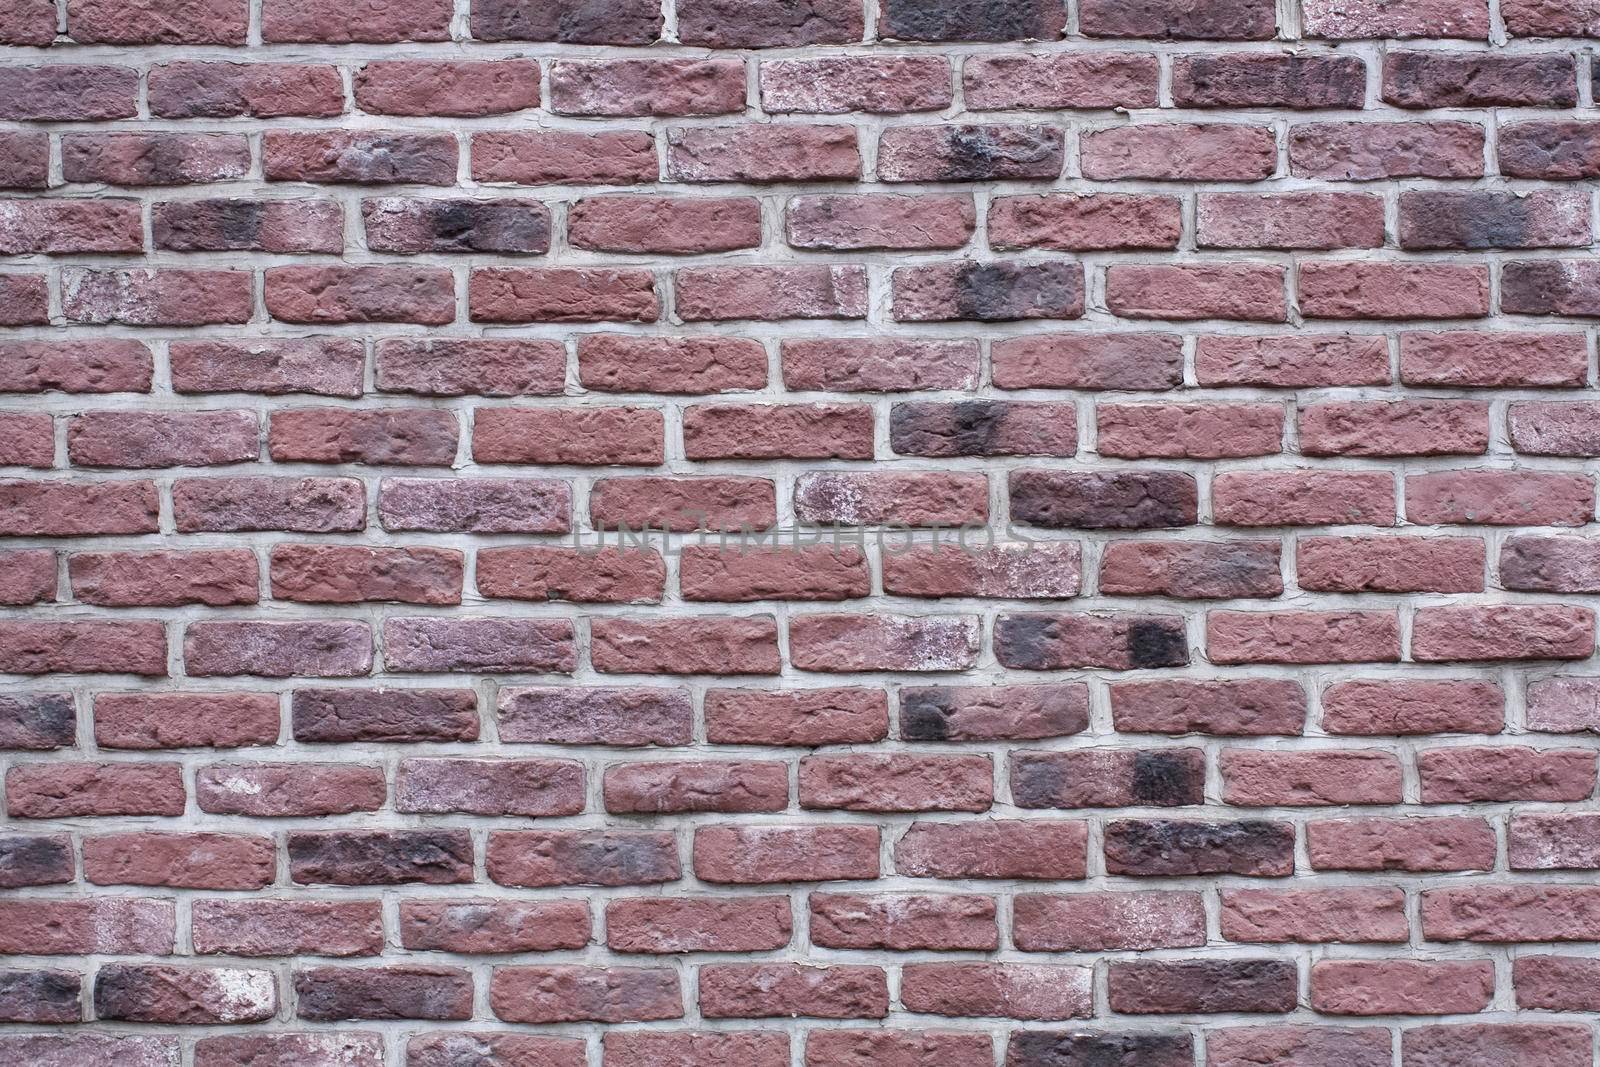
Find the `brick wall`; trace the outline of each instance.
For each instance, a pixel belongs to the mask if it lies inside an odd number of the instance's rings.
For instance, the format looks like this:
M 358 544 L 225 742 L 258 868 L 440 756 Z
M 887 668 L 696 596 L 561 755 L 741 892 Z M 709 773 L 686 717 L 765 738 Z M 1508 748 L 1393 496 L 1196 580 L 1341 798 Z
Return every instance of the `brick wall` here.
M 1600 985 L 1599 669 L 1594 322 L 1599 0 L 665 0 L 0 0 L 0 770 L 0 1063 L 68 1067 L 1568 1067 L 1592 1064 Z

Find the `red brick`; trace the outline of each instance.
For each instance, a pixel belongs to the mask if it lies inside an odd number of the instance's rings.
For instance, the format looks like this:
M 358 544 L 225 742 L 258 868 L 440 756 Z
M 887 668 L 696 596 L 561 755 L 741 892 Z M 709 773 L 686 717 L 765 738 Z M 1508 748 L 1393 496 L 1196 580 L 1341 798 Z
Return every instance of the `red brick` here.
M 47 622 L 14 621 L 0 622 L 0 671 L 15 674 L 90 673 L 112 673 L 159 677 L 167 675 L 167 640 L 162 622 L 142 620 L 116 621 L 87 621 Z
M 1253 181 L 1271 177 L 1277 169 L 1277 145 L 1270 128 L 1238 124 L 1212 125 L 1161 124 L 1123 126 L 1083 132 L 1080 141 L 1082 175 L 1094 181 L 1137 180 L 1166 181 Z
M 1105 545 L 1101 558 L 1099 590 L 1102 594 L 1164 596 L 1191 599 L 1229 599 L 1243 597 L 1277 597 L 1283 592 L 1277 541 L 1192 542 L 1140 541 L 1112 541 Z
M 841 125 L 751 124 L 732 127 L 681 127 L 668 131 L 666 173 L 672 180 L 695 183 L 733 181 L 754 183 L 855 180 L 862 176 L 856 129 Z
M 1016 820 L 985 820 L 973 822 L 916 822 L 894 845 L 894 865 L 898 874 L 921 878 L 1080 879 L 1087 875 L 1087 824 L 1078 821 L 1042 819 Z
M 571 246 L 588 250 L 634 254 L 701 254 L 757 247 L 761 242 L 762 226 L 759 200 L 746 197 L 692 197 L 599 196 L 580 199 L 568 209 L 567 234 Z
M 1403 798 L 1402 768 L 1399 759 L 1391 753 L 1357 749 L 1295 752 L 1232 748 L 1223 750 L 1218 760 L 1223 782 L 1224 802 L 1243 807 L 1266 807 L 1377 804 L 1399 804 Z
M 893 318 L 900 322 L 947 321 L 966 318 L 981 321 L 1003 321 L 1037 319 L 1071 319 L 1081 317 L 1085 308 L 1085 283 L 1082 265 L 1066 263 L 962 262 L 936 265 L 895 268 L 893 276 Z
M 382 625 L 386 667 L 392 671 L 440 672 L 447 671 L 553 673 L 571 673 L 578 665 L 572 623 L 565 619 L 444 617 L 423 616 L 407 618 L 388 617 Z
M 690 533 L 703 528 L 709 530 L 767 529 L 775 524 L 775 488 L 772 481 L 761 477 L 723 477 L 599 478 L 591 485 L 590 516 L 596 528 L 609 530 L 625 526 L 637 532 L 646 528 Z
M 299 117 L 325 118 L 341 114 L 344 109 L 344 92 L 337 68 L 331 65 L 283 63 L 237 63 L 222 61 L 177 61 L 153 67 L 147 80 L 151 114 L 162 118 Z
M 803 522 L 846 526 L 897 524 L 909 526 L 959 526 L 984 522 L 988 514 L 987 479 L 983 474 L 957 473 L 845 473 L 819 472 L 801 476 L 795 483 L 794 500 L 795 515 Z
M 1124 331 L 1113 334 L 1041 334 L 995 339 L 991 348 L 994 385 L 1001 389 L 1046 388 L 1157 390 L 1172 388 L 1182 383 L 1182 347 L 1180 338 L 1165 334 L 1146 334 Z
M 272 267 L 265 271 L 265 303 L 269 314 L 280 321 L 300 324 L 333 323 L 401 322 L 439 326 L 454 321 L 456 314 L 454 280 L 449 272 L 441 269 L 373 266 L 307 267 Z
M 1198 339 L 1195 352 L 1195 372 L 1199 384 L 1209 386 L 1253 386 L 1267 388 L 1293 388 L 1374 385 L 1388 384 L 1391 380 L 1387 347 L 1382 338 L 1351 335 L 1301 335 L 1268 337 L 1203 336 Z
M 149 349 L 138 341 L 84 340 L 80 341 L 19 341 L 0 344 L 0 366 L 4 383 L 0 388 L 7 393 L 29 393 L 50 390 L 72 393 L 148 392 L 152 382 L 153 360 Z
M 349 620 L 293 622 L 220 621 L 191 623 L 184 628 L 183 657 L 190 676 L 257 675 L 267 677 L 348 677 L 368 674 L 372 664 L 372 636 L 366 623 Z
M 0 466 L 23 466 L 43 469 L 51 467 L 54 462 L 55 449 L 53 420 L 49 414 L 0 413 Z
M 196 953 L 259 957 L 271 957 L 301 955 L 368 956 L 380 954 L 384 943 L 381 902 L 359 900 L 243 899 L 198 899 L 192 905 L 192 936 Z
M 1484 884 L 1423 891 L 1420 897 L 1423 935 L 1427 940 L 1502 943 L 1519 942 L 1592 941 L 1600 936 L 1600 899 L 1592 885 Z
M 879 876 L 879 830 L 876 826 L 838 824 L 810 825 L 791 823 L 780 826 L 698 826 L 693 836 L 693 865 L 695 875 L 703 881 L 721 884 L 757 884 L 844 879 L 873 879 Z
M 0 117 L 14 121 L 85 121 L 128 118 L 135 116 L 139 79 L 136 71 L 127 67 L 63 63 L 38 66 L 11 65 L 0 77 Z
M 414 115 L 475 116 L 509 113 L 535 107 L 540 103 L 539 65 L 526 60 L 509 59 L 474 62 L 389 61 L 368 63 L 353 77 L 355 101 L 359 108 L 373 114 Z
M 867 276 L 861 266 L 791 266 L 704 267 L 679 269 L 672 274 L 678 315 L 685 321 L 816 319 L 861 319 L 867 314 Z
M 1291 890 L 1263 889 L 1224 889 L 1221 894 L 1221 931 L 1228 941 L 1268 943 L 1335 943 L 1404 942 L 1410 937 L 1403 890 L 1395 888 L 1351 888 Z
M 217 199 L 209 200 L 164 202 L 155 206 L 152 215 L 152 236 L 156 248 L 187 252 L 214 251 L 260 251 L 278 253 L 342 252 L 344 245 L 342 209 L 336 202 L 327 200 L 271 200 Z
M 1112 961 L 1108 975 L 1109 1004 L 1113 1011 L 1125 1014 L 1276 1013 L 1294 1010 L 1299 979 L 1293 961 L 1272 959 L 1227 959 L 1221 960 L 1139 961 Z
M 263 134 L 263 173 L 266 180 L 328 183 L 454 185 L 457 171 L 458 145 L 453 133 L 350 130 L 312 131 L 290 131 L 270 130 Z M 340 19 L 341 24 L 358 25 L 346 12 Z
M 93 1001 L 94 1015 L 100 1020 L 187 1025 L 206 1025 L 261 1022 L 272 1018 L 278 1010 L 277 976 L 266 970 L 134 964 L 116 964 L 103 967 L 96 973 Z
M 1017 948 L 1023 951 L 1096 951 L 1194 947 L 1205 942 L 1205 911 L 1199 894 L 1191 892 L 1085 892 L 1068 894 L 1021 894 L 1015 899 L 1013 935 Z
M 631 407 L 590 407 L 582 408 L 480 408 L 473 414 L 472 455 L 479 463 L 610 465 L 658 465 L 664 457 L 664 424 L 660 410 Z
M 69 182 L 137 186 L 190 184 L 245 178 L 251 166 L 249 143 L 241 134 L 113 133 L 109 134 L 66 134 L 61 141 L 63 176 Z
M 1250 1067 L 1264 1056 L 1287 1067 L 1389 1067 L 1392 1063 L 1392 1037 L 1387 1029 L 1376 1027 L 1345 1028 L 1318 1025 L 1314 1026 L 1246 1027 L 1209 1030 L 1206 1035 L 1208 1067 Z
M 836 1019 L 881 1019 L 887 1015 L 889 1000 L 885 973 L 881 968 L 868 966 L 805 966 L 793 963 L 769 963 L 749 965 L 719 965 L 702 967 L 699 976 L 700 1011 L 705 1018 L 806 1017 Z
M 68 460 L 76 466 L 143 469 L 178 466 L 204 466 L 256 461 L 260 456 L 259 430 L 255 413 L 244 411 L 217 411 L 186 413 L 149 413 L 105 411 L 73 416 L 67 423 Z
M 1204 751 L 1198 748 L 1139 750 L 1120 748 L 1090 748 L 1067 752 L 1043 752 L 1013 751 L 1010 756 L 1010 784 L 1013 802 L 1020 808 L 1170 807 L 1200 804 L 1204 799 L 1206 759 Z
M 783 0 L 684 0 L 683 8 L 679 13 L 679 40 L 686 45 L 714 48 L 762 48 L 795 47 L 818 44 L 847 44 L 861 41 L 864 29 L 864 16 L 859 6 L 846 0 L 806 0 L 799 8 Z
M 1480 539 L 1449 537 L 1432 538 L 1379 536 L 1375 537 L 1301 537 L 1296 546 L 1297 581 L 1303 590 L 1324 592 L 1481 592 L 1484 588 L 1485 546 Z
M 168 344 L 170 370 L 175 393 L 253 392 L 268 395 L 301 393 L 354 398 L 362 393 L 362 375 L 365 359 L 363 346 L 354 339 L 320 338 L 237 341 L 173 341 Z
M 382 767 L 332 763 L 286 762 L 282 763 L 211 764 L 199 769 L 196 775 L 196 799 L 200 810 L 215 814 L 269 817 L 336 815 L 375 811 L 383 806 L 388 792 Z
M 1591 1031 L 1587 1026 L 1492 1025 L 1421 1026 L 1402 1033 L 1402 1050 L 1406 1067 L 1442 1067 L 1474 1060 L 1512 1067 L 1580 1067 L 1590 1056 Z
M 468 954 L 496 954 L 516 952 L 543 952 L 564 949 L 581 949 L 588 943 L 592 929 L 588 905 L 578 901 L 535 901 L 476 899 L 442 900 L 412 899 L 401 902 L 399 914 L 400 942 L 406 949 L 456 952 Z
M 882 554 L 884 592 L 903 596 L 928 597 L 964 596 L 1004 598 L 1051 599 L 1077 596 L 1081 587 L 1081 549 L 1077 543 L 971 545 L 965 548 L 955 538 L 949 543 L 923 546 L 917 545 Z
M 867 405 L 806 405 L 706 404 L 686 408 L 681 416 L 685 457 L 692 460 L 745 459 L 871 459 L 874 439 L 873 411 Z
M 1555 181 L 1571 181 L 1590 178 L 1600 173 L 1600 124 L 1559 120 L 1541 120 L 1505 124 L 1500 127 L 1497 151 L 1499 172 L 1509 177 Z
M 37 900 L 9 898 L 0 903 L 0 949 L 11 954 L 46 955 L 131 954 L 170 955 L 174 949 L 175 909 L 173 902 L 145 897 L 101 896 L 96 898 Z
M 1284 526 L 1346 524 L 1390 526 L 1396 525 L 1394 476 L 1387 472 L 1290 470 L 1286 471 L 1228 471 L 1213 478 L 1213 505 L 1215 522 L 1227 526 Z
M 606 905 L 607 945 L 612 951 L 625 953 L 758 952 L 784 948 L 792 937 L 789 899 L 779 896 L 751 896 L 747 897 L 613 899 Z
M 661 306 L 650 271 L 591 268 L 486 268 L 473 270 L 468 288 L 470 316 L 474 322 L 507 323 L 548 322 L 647 322 L 657 320 Z
M 685 601 L 743 602 L 774 599 L 783 600 L 830 601 L 865 597 L 870 594 L 871 578 L 865 552 L 850 545 L 836 549 L 829 546 L 766 549 L 737 546 L 684 545 L 679 554 L 679 593 Z
M 1126 458 L 1184 458 L 1205 459 L 1234 458 L 1274 454 L 1282 449 L 1284 415 L 1280 406 L 1273 404 L 1117 404 L 1101 403 L 1096 405 L 1096 451 L 1102 456 Z
M 1518 814 L 1509 819 L 1507 831 L 1509 866 L 1515 870 L 1593 869 L 1600 865 L 1600 836 L 1594 815 L 1587 813 L 1564 814 Z
M 1334 683 L 1322 692 L 1323 726 L 1328 733 L 1371 736 L 1440 733 L 1499 733 L 1505 724 L 1504 694 L 1498 683 L 1470 680 L 1391 680 L 1369 679 Z
M 502 967 L 494 969 L 489 990 L 489 1004 L 496 1017 L 507 1022 L 548 1023 L 584 1021 L 614 1023 L 682 1018 L 684 1013 L 679 977 L 676 971 L 663 968 L 562 966 L 537 967 Z
M 471 173 L 474 180 L 532 185 L 557 184 L 594 184 L 625 185 L 656 181 L 659 168 L 653 135 L 644 131 L 587 132 L 543 130 L 473 133 L 471 145 Z
M 1536 315 L 1600 316 L 1600 275 L 1588 262 L 1568 260 L 1533 260 L 1506 263 L 1502 270 L 1501 310 L 1508 313 Z
M 476 694 L 470 689 L 415 689 L 297 688 L 292 695 L 292 734 L 298 742 L 374 742 L 472 741 L 480 736 Z
M 1173 99 L 1177 107 L 1223 108 L 1360 109 L 1365 105 L 1367 74 L 1366 63 L 1357 56 L 1289 55 L 1243 52 L 1177 56 L 1173 66 Z
M 97 745 L 108 748 L 149 749 L 208 746 L 226 748 L 276 744 L 279 732 L 278 697 L 274 694 L 232 693 L 100 693 L 94 697 L 94 731 Z
M 0 200 L 0 216 L 7 221 L 6 233 L 0 235 L 0 255 L 128 253 L 143 252 L 141 211 L 137 201 L 121 198 L 108 198 L 99 200 L 73 199 L 69 200 L 11 199 Z
M 599 4 L 570 0 L 479 0 L 471 6 L 471 35 L 480 40 L 514 40 L 551 41 L 572 44 L 604 44 L 631 45 L 650 44 L 659 37 L 663 22 L 660 9 L 643 0 L 606 0 Z
M 1513 447 L 1524 454 L 1586 457 L 1600 455 L 1600 439 L 1595 436 L 1592 419 L 1595 407 L 1587 403 L 1556 403 L 1522 402 L 1513 404 L 1508 409 L 1508 426 Z
M 449 0 L 401 0 L 397 2 L 374 2 L 366 0 L 353 6 L 331 0 L 264 0 L 262 15 L 262 37 L 267 43 L 383 43 L 407 41 L 437 41 L 449 39 L 449 25 L 453 10 Z
M 1233 40 L 1240 39 L 1267 39 L 1273 37 L 1276 20 L 1276 8 L 1265 0 L 1202 0 L 1198 4 L 1181 0 L 1148 0 L 1135 4 L 1122 3 L 1117 0 L 1084 0 L 1080 16 L 1082 30 L 1087 36 Z
M 1049 0 L 1020 0 L 1008 6 L 1003 13 L 997 14 L 981 6 L 957 5 L 953 7 L 923 0 L 886 0 L 879 11 L 878 32 L 882 38 L 918 41 L 974 41 L 1051 40 L 1062 35 L 1066 27 L 1066 15 L 1060 5 Z
M 993 802 L 993 770 L 989 757 L 902 754 L 884 755 L 863 754 L 847 756 L 810 756 L 799 761 L 799 803 L 804 809 L 889 812 L 912 811 L 960 811 L 979 812 L 988 810 Z
M 1575 801 L 1588 799 L 1594 789 L 1596 778 L 1595 755 L 1584 749 L 1560 749 L 1542 750 L 1517 746 L 1466 746 L 1428 749 L 1418 753 L 1417 762 L 1423 803 L 1469 803 L 1477 801 Z
M 702 116 L 740 112 L 745 108 L 746 76 L 743 60 L 731 58 L 700 59 L 634 59 L 555 62 L 550 71 L 550 109 L 557 114 L 592 116 Z
M 728 674 L 776 674 L 780 670 L 776 621 L 771 615 L 739 616 L 697 616 L 676 617 L 609 617 L 591 622 L 591 660 L 596 670 L 605 673 Z
M 499 733 L 502 741 L 556 744 L 599 744 L 627 746 L 687 744 L 691 737 L 692 708 L 686 690 L 645 688 L 544 688 L 502 687 L 499 691 Z
M 318 832 L 291 832 L 285 837 L 291 877 L 297 884 L 357 885 L 452 884 L 472 881 L 474 846 L 466 830 L 342 830 Z
M 541 255 L 550 249 L 550 218 L 548 210 L 538 201 L 502 197 L 493 201 L 391 198 L 362 201 L 363 226 L 370 251 L 410 254 L 433 252 L 482 252 L 521 255 Z
M 365 495 L 361 481 L 348 478 L 242 477 L 235 478 L 177 479 L 173 486 L 173 511 L 179 533 L 268 530 L 314 533 L 360 530 L 366 525 Z
M 1466 122 L 1368 122 L 1294 124 L 1289 135 L 1290 171 L 1297 177 L 1366 181 L 1399 178 L 1463 179 L 1483 176 L 1485 131 L 1477 124 Z
M 1177 248 L 1182 229 L 1180 201 L 1172 197 L 1103 193 L 1082 195 L 1051 194 L 998 197 L 990 203 L 987 223 L 990 245 L 996 249 L 1042 248 L 1069 251 Z
M 579 338 L 577 348 L 579 378 L 586 389 L 604 392 L 642 392 L 680 394 L 700 394 L 761 389 L 767 382 L 767 353 L 758 340 L 718 336 L 657 337 L 620 334 L 586 333 Z
M 1486 0 L 1424 0 L 1393 7 L 1374 0 L 1307 0 L 1302 14 L 1305 36 L 1341 39 L 1436 37 L 1485 40 L 1489 34 L 1489 14 Z
M 475 577 L 478 592 L 486 598 L 591 603 L 660 603 L 667 572 L 662 558 L 657 552 L 624 548 L 576 549 L 561 547 L 486 548 L 478 552 Z
M 490 879 L 499 885 L 527 887 L 582 885 L 612 886 L 657 884 L 676 881 L 681 875 L 678 847 L 671 832 L 553 830 L 549 831 L 496 831 L 489 835 L 486 868 Z
M 878 194 L 801 196 L 790 199 L 785 210 L 785 238 L 792 247 L 808 249 L 862 250 L 867 249 L 958 249 L 965 245 L 973 233 L 975 214 L 971 198 L 962 196 L 919 196 Z
M 382 1038 L 375 1034 L 321 1031 L 314 1033 L 255 1033 L 242 1036 L 218 1036 L 202 1038 L 195 1045 L 195 1067 L 228 1067 L 246 1061 L 257 1067 L 380 1067 L 383 1055 Z
M 1212 611 L 1206 617 L 1206 657 L 1216 664 L 1272 663 L 1304 664 L 1325 663 L 1394 662 L 1401 658 L 1399 621 L 1396 614 L 1382 611 L 1347 611 L 1343 610 L 1264 612 Z
M 1346 248 L 1380 248 L 1385 242 L 1384 204 L 1380 197 L 1353 193 L 1299 193 L 1268 195 L 1237 193 L 1201 193 L 1197 210 L 1198 243 L 1203 247 L 1230 249 L 1295 249 L 1324 250 Z
M 1337 1015 L 1439 1015 L 1477 1012 L 1487 1008 L 1495 992 L 1494 965 L 1490 960 L 1434 961 L 1393 959 L 1389 960 L 1320 960 L 1311 968 L 1310 997 L 1312 1007 L 1321 1013 Z
M 134 885 L 216 890 L 259 890 L 273 881 L 277 869 L 273 841 L 267 837 L 211 833 L 128 833 L 86 837 L 83 843 L 84 878 L 95 885 Z
M 607 812 L 641 814 L 700 811 L 749 812 L 783 811 L 788 805 L 788 782 L 786 765 L 769 761 L 708 761 L 700 762 L 657 762 L 608 765 L 603 778 L 604 805 Z
M 1002 53 L 967 56 L 961 64 L 965 103 L 972 110 L 1141 108 L 1158 105 L 1159 64 L 1154 55 L 1123 52 L 1074 52 L 1032 54 Z
M 472 1017 L 474 982 L 469 972 L 456 968 L 413 966 L 385 967 L 319 967 L 295 971 L 296 1017 L 315 1021 L 419 1019 L 464 1020 Z
M 1013 179 L 1056 179 L 1061 175 L 1064 162 L 1064 138 L 1061 130 L 1050 125 L 1011 125 L 909 126 L 893 127 L 883 130 L 878 143 L 878 178 L 884 182 L 940 181 L 949 182 Z
M 1013 519 L 1045 528 L 1108 529 L 1150 529 L 1182 527 L 1198 521 L 1198 487 L 1192 475 L 1179 471 L 1141 470 L 1076 471 L 1016 470 L 1009 475 L 1008 487 Z
M 1298 279 L 1299 307 L 1308 319 L 1440 319 L 1480 317 L 1489 313 L 1489 281 L 1486 267 L 1464 264 L 1420 264 L 1321 262 L 1302 264 Z
M 941 56 L 896 55 L 892 56 L 845 56 L 804 59 L 764 60 L 760 65 L 760 94 L 763 109 L 770 113 L 840 114 L 849 112 L 890 113 L 937 110 L 947 107 L 952 98 L 949 60 Z
M 1480 817 L 1451 817 L 1358 818 L 1318 820 L 1307 823 L 1307 850 L 1313 870 L 1436 872 L 1492 869 L 1495 864 L 1495 834 L 1488 822 Z
M 15 750 L 48 751 L 71 746 L 76 738 L 76 702 L 71 693 L 40 693 L 25 692 L 0 698 L 0 749 Z
M 900 692 L 900 734 L 902 739 L 923 741 L 966 740 L 1024 740 L 1068 736 L 1084 731 L 1088 725 L 1088 691 L 1081 682 L 1037 685 L 903 687 Z
M 579 814 L 585 808 L 585 773 L 581 763 L 565 760 L 508 759 L 409 759 L 401 762 L 396 773 L 394 806 L 397 812 L 430 814 L 449 813 L 550 817 Z
M 1406 480 L 1406 515 L 1412 522 L 1499 525 L 1544 525 L 1577 526 L 1592 521 L 1595 511 L 1595 491 L 1593 481 L 1586 475 L 1520 470 L 1498 470 L 1480 469 L 1409 475 Z
M 1223 319 L 1246 321 L 1283 322 L 1287 316 L 1284 289 L 1286 275 L 1282 268 L 1268 265 L 1240 264 L 1215 264 L 1203 266 L 1169 265 L 1160 266 L 1116 265 L 1106 268 L 1106 305 L 1115 314 L 1128 318 L 1184 320 Z
M 189 326 L 248 323 L 253 311 L 252 276 L 248 270 L 103 270 L 73 267 L 62 270 L 64 311 L 69 321 L 90 325 L 165 326 Z
M 790 660 L 800 670 L 835 672 L 887 670 L 908 671 L 956 671 L 974 667 L 980 641 L 980 619 L 971 615 L 914 616 L 884 615 L 812 614 L 792 617 L 789 623 Z
M 935 950 L 994 950 L 999 946 L 995 904 L 992 897 L 945 894 L 941 895 L 885 894 L 857 895 L 812 893 L 809 899 L 811 939 L 815 946 L 840 949 Z
M 740 1063 L 752 1067 L 788 1067 L 790 1062 L 789 1035 L 771 1031 L 693 1031 L 611 1030 L 602 1036 L 604 1061 L 607 1067 L 709 1067 L 713 1064 Z M 579 1043 L 576 1058 L 569 1064 L 551 1062 L 551 1067 L 583 1067 L 583 1048 Z
M 887 697 L 880 691 L 866 689 L 826 688 L 770 692 L 745 689 L 711 689 L 705 694 L 704 709 L 707 739 L 712 744 L 800 746 L 811 747 L 827 744 L 867 743 L 884 739 L 888 731 Z
M 1074 614 L 1012 614 L 996 617 L 994 633 L 995 656 L 1004 667 L 1025 670 L 1053 670 L 1088 667 L 1111 670 L 1128 670 L 1183 666 L 1189 662 L 1189 648 L 1181 616 L 1110 613 L 1078 613 Z
M 1169 680 L 1149 682 L 1117 682 L 1110 687 L 1111 710 L 1115 727 L 1119 732 L 1176 734 L 1195 733 L 1240 736 L 1297 735 L 1304 730 L 1306 714 L 1306 694 L 1299 684 L 1290 680 Z
M 1533 191 L 1518 195 L 1495 192 L 1446 192 L 1420 191 L 1402 193 L 1400 201 L 1400 246 L 1417 250 L 1557 248 L 1586 247 L 1592 238 L 1585 195 L 1559 191 Z

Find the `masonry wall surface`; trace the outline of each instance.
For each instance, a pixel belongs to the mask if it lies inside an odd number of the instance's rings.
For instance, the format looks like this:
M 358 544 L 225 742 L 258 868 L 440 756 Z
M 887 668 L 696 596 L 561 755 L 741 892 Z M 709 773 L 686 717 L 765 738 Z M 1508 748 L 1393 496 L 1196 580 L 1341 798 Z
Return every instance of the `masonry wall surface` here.
M 1594 1064 L 1600 992 L 1596 471 L 1600 440 L 1595 361 L 1598 0 L 664 0 L 0 0 L 0 956 L 0 1064 L 89 1067 L 1569 1067 Z

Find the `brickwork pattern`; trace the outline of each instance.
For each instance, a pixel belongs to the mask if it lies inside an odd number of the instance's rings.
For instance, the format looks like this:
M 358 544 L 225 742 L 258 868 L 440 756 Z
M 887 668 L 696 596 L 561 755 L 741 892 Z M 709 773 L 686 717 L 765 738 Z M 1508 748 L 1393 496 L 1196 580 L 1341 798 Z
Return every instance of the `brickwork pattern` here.
M 1592 1067 L 1600 998 L 1596 475 L 1600 0 L 0 0 L 0 1064 L 100 1067 Z

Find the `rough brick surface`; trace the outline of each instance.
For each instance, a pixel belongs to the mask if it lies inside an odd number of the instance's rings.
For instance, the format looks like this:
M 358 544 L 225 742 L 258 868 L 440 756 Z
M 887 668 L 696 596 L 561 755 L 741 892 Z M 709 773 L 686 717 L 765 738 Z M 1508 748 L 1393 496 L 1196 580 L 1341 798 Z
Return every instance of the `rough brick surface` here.
M 0 0 L 0 1037 L 0 1064 L 113 1067 L 1596 1067 L 1600 931 L 1600 522 L 1598 0 Z

